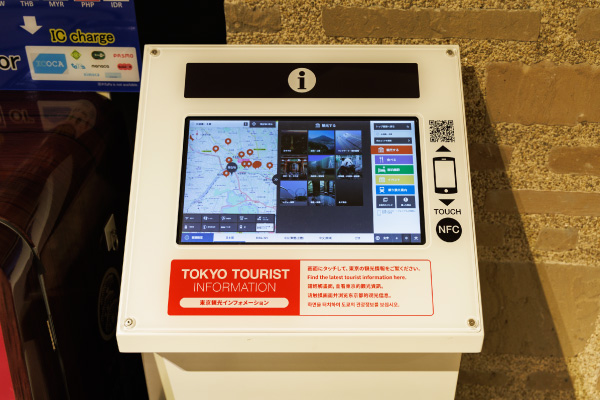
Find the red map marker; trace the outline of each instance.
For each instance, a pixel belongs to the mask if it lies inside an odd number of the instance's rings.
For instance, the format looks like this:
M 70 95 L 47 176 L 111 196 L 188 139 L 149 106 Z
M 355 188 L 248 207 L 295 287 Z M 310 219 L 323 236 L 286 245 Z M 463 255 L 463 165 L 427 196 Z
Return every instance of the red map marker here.
M 223 175 L 226 177 L 230 175 L 229 171 L 225 170 L 224 172 L 223 170 Z
M 247 152 L 248 155 L 252 155 L 253 154 L 253 150 L 252 149 L 248 149 Z
M 227 163 L 230 163 L 234 160 L 230 157 L 227 157 L 226 160 Z
M 225 142 L 228 146 L 231 142 L 231 139 L 230 138 L 226 138 L 225 141 Z
M 273 163 L 270 162 L 269 161 L 266 165 L 268 169 L 271 169 L 273 167 Z
M 219 148 L 219 147 L 215 145 L 215 147 L 214 145 L 212 149 L 214 152 L 218 152 Z
M 255 161 L 252 165 L 255 169 L 257 169 L 261 167 L 262 165 L 263 164 L 259 161 Z
M 240 158 L 244 157 L 245 153 L 241 151 L 238 153 L 238 155 Z

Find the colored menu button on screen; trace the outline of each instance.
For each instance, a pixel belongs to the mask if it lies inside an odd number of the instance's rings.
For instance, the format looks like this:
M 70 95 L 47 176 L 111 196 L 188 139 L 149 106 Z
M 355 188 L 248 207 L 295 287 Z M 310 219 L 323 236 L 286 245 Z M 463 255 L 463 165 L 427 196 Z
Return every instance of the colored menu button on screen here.
M 200 234 L 195 234 L 189 233 L 191 234 L 184 234 L 183 233 L 181 242 L 213 242 L 214 238 L 214 234 L 212 233 Z
M 379 208 L 395 208 L 396 204 L 395 200 L 395 196 L 376 196 L 376 207 Z
M 256 222 L 273 223 L 275 222 L 275 215 L 273 214 L 266 214 L 264 215 L 256 215 Z
M 415 195 L 415 189 L 414 185 L 376 185 L 376 194 L 408 194 Z
M 413 165 L 376 165 L 376 174 L 414 174 L 414 169 Z
M 415 196 L 396 196 L 397 198 L 396 205 L 397 203 L 397 208 L 415 208 Z
M 375 164 L 385 164 L 408 165 L 413 165 L 413 155 L 400 155 L 396 156 L 390 155 L 379 155 L 375 157 Z
M 238 223 L 238 231 L 241 232 L 255 232 L 256 230 L 256 223 Z
M 379 233 L 375 233 L 374 236 L 374 242 L 394 243 L 417 244 L 421 243 L 421 234 L 399 234 Z
M 184 223 L 182 227 L 182 231 L 193 232 L 198 232 L 200 229 L 200 223 Z
M 391 184 L 410 185 L 414 184 L 414 175 L 376 175 L 376 184 Z
M 201 217 L 202 222 L 219 222 L 219 215 L 214 215 L 202 215 L 202 219 Z
M 412 139 L 410 138 L 399 138 L 387 137 L 385 138 L 381 137 L 378 137 L 374 138 L 374 143 L 377 144 L 408 144 L 412 143 Z
M 234 232 L 236 231 L 237 225 L 234 221 L 233 223 L 221 223 L 220 226 L 220 231 L 223 232 Z
M 408 145 L 404 146 L 400 145 L 401 146 L 385 146 L 371 146 L 371 154 L 413 154 L 412 146 Z
M 384 242 L 393 243 L 394 241 L 394 235 L 392 234 L 375 234 L 374 237 L 375 242 Z
M 217 223 L 202 223 L 200 228 L 202 232 L 203 231 L 207 231 L 211 232 L 218 231 L 219 229 L 219 224 Z

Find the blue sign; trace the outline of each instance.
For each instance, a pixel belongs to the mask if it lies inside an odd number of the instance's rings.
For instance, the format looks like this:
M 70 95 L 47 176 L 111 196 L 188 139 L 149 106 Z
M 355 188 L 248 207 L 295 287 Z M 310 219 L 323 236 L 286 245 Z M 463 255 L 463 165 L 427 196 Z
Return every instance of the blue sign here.
M 67 63 L 66 58 L 64 54 L 46 54 L 42 53 L 37 56 L 33 61 L 33 67 L 36 74 L 63 74 L 67 69 Z
M 0 90 L 65 90 L 88 91 L 139 91 L 141 60 L 133 0 L 0 0 L 0 13 L 2 20 L 0 27 L 0 37 L 7 39 L 0 42 Z

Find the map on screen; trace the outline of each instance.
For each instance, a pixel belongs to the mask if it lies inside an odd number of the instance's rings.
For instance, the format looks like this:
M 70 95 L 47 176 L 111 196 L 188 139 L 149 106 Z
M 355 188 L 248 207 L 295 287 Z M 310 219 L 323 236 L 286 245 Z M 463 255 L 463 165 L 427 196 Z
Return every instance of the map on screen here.
M 184 213 L 235 214 L 275 214 L 277 202 L 277 186 L 271 181 L 277 168 L 277 127 L 260 128 L 244 126 L 240 120 L 240 127 L 220 126 L 218 122 L 197 122 L 191 121 L 188 142 L 188 154 L 186 174 L 186 188 L 183 204 Z

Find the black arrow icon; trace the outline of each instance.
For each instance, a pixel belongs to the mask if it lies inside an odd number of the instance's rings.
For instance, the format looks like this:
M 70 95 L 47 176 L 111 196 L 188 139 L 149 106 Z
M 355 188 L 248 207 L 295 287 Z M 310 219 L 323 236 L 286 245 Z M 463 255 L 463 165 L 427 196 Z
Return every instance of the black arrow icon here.
M 452 152 L 449 149 L 442 145 L 441 147 L 436 150 L 436 152 Z
M 439 199 L 441 202 L 447 206 L 451 204 L 455 199 Z

